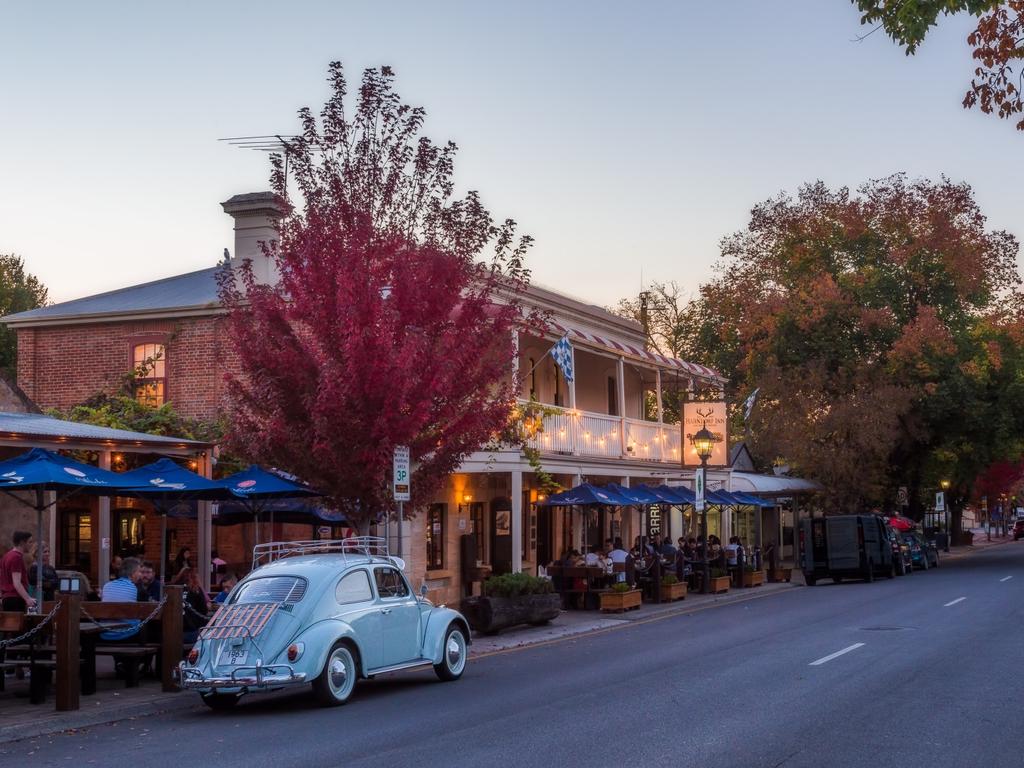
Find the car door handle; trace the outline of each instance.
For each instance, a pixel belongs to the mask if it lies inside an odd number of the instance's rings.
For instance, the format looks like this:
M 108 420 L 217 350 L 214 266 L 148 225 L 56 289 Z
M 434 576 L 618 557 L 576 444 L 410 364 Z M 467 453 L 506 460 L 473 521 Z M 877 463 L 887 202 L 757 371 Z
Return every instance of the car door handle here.
M 380 611 L 381 613 L 386 615 L 391 613 L 393 609 L 389 608 L 381 608 Z

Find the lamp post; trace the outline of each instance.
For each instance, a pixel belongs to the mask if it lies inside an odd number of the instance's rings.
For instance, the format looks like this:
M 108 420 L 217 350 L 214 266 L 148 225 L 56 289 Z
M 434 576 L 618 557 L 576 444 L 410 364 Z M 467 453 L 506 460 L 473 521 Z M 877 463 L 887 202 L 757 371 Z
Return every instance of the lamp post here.
M 939 482 L 943 492 L 943 501 L 945 524 L 945 532 L 946 536 L 945 541 L 944 552 L 949 552 L 951 532 L 951 517 L 950 502 L 948 496 L 948 490 L 951 484 L 949 480 L 944 479 Z
M 699 470 L 700 476 L 699 480 L 695 482 L 695 487 L 699 481 L 701 489 L 706 489 L 706 472 L 707 462 L 711 455 L 714 447 L 715 437 L 706 427 L 705 421 L 702 428 L 691 436 L 691 443 L 701 461 L 701 466 Z M 701 533 L 704 544 L 704 552 L 702 572 L 702 592 L 706 594 L 709 592 L 710 581 L 709 546 L 708 540 L 706 503 L 702 503 L 700 511 L 701 515 Z

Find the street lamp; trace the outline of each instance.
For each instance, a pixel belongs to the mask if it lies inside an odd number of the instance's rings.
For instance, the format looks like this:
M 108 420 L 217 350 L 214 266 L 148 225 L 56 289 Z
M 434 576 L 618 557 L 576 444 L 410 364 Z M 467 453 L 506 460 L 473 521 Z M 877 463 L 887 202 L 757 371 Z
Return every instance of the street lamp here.
M 951 485 L 950 480 L 944 479 L 940 481 L 940 485 L 943 491 L 943 500 L 945 523 L 945 532 L 946 536 L 945 541 L 944 552 L 949 552 L 951 532 L 951 515 L 950 504 L 947 492 Z
M 691 443 L 701 461 L 699 482 L 702 489 L 706 489 L 706 472 L 707 462 L 711 455 L 716 441 L 714 434 L 707 430 L 705 421 L 702 428 L 690 437 Z M 709 592 L 710 582 L 709 547 L 707 525 L 707 506 L 705 501 L 701 510 L 701 526 L 704 550 L 702 573 L 702 590 L 705 594 Z

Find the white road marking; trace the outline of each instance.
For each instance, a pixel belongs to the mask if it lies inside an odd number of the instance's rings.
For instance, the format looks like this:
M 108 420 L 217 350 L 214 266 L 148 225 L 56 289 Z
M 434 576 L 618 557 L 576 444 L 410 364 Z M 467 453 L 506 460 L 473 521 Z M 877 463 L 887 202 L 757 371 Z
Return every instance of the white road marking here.
M 967 599 L 966 597 L 960 597 L 950 602 L 946 603 L 943 607 L 948 607 L 954 605 L 963 601 Z
M 830 661 L 865 645 L 865 643 L 857 643 L 819 659 L 809 664 L 811 666 L 816 666 L 824 664 Z
M 1011 576 L 1007 576 L 1002 579 L 1000 579 L 1000 582 L 1005 582 L 1013 578 L 1012 574 Z

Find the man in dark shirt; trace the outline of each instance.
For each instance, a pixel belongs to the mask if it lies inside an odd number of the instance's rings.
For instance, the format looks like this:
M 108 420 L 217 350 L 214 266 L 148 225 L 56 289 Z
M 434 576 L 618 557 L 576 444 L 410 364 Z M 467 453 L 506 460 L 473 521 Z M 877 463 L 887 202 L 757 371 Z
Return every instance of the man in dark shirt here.
M 161 590 L 162 586 L 160 581 L 155 575 L 155 571 L 153 563 L 149 561 L 144 561 L 140 568 L 140 580 L 138 584 L 138 601 L 143 602 L 159 602 L 161 598 Z
M 25 561 L 26 554 L 31 551 L 33 544 L 33 538 L 30 533 L 23 531 L 15 531 L 12 539 L 13 547 L 0 560 L 0 595 L 3 611 L 24 611 L 28 608 L 34 608 L 37 601 L 28 594 Z

